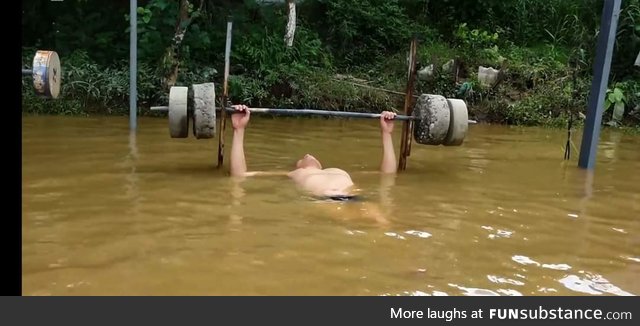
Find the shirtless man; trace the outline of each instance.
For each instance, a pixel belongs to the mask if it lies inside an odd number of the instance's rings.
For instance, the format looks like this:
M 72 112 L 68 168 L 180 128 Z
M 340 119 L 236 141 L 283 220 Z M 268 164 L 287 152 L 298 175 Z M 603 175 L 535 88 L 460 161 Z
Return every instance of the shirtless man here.
M 348 200 L 356 197 L 357 191 L 350 176 L 346 171 L 336 168 L 324 168 L 318 160 L 309 153 L 296 162 L 296 169 L 286 173 L 298 186 L 312 195 L 319 198 L 338 200 Z M 271 172 L 247 172 L 243 145 L 244 131 L 250 119 L 250 111 L 246 105 L 233 105 L 237 113 L 232 114 L 233 137 L 230 161 L 230 169 L 231 175 L 237 177 L 258 175 L 283 174 Z M 385 174 L 393 174 L 397 172 L 395 155 L 392 142 L 393 120 L 396 114 L 385 110 L 381 115 L 380 120 L 382 138 L 383 152 L 380 171 Z

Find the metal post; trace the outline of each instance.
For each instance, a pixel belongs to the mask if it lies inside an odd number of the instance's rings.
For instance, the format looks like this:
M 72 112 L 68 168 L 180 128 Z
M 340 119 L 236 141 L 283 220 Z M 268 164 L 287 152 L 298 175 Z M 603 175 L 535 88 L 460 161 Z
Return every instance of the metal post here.
M 408 116 L 412 116 L 413 108 L 412 104 L 413 96 L 413 90 L 415 79 L 415 70 L 417 47 L 417 39 L 415 36 L 411 41 L 409 54 L 408 73 L 408 79 L 405 93 L 404 114 Z M 407 157 L 409 156 L 411 144 L 411 131 L 413 126 L 410 120 L 406 120 L 403 125 L 401 141 L 401 146 L 399 155 L 398 170 L 402 171 L 406 170 Z
M 129 103 L 130 109 L 130 119 L 129 123 L 131 132 L 137 130 L 137 0 L 130 0 L 130 99 Z
M 228 80 L 229 76 L 230 56 L 232 37 L 232 21 L 230 16 L 227 23 L 227 30 L 225 50 L 225 65 L 223 85 L 222 106 L 226 107 L 228 98 Z M 220 120 L 219 138 L 218 157 L 218 162 L 217 167 L 220 168 L 223 166 L 224 156 L 224 134 L 226 126 L 226 110 L 222 110 Z
M 620 12 L 621 0 L 605 0 L 603 9 L 601 26 L 598 39 L 597 51 L 594 66 L 594 77 L 590 93 L 587 116 L 581 145 L 579 161 L 579 167 L 592 170 L 595 166 L 597 149 L 604 107 L 604 101 L 608 84 L 613 51 Z

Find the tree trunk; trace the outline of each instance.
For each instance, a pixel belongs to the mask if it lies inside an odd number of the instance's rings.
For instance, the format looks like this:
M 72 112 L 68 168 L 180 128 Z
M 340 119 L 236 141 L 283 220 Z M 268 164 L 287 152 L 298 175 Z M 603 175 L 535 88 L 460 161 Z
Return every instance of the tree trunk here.
M 162 60 L 162 66 L 163 70 L 162 75 L 162 84 L 166 91 L 176 84 L 180 64 L 179 55 L 180 47 L 185 35 L 187 28 L 191 22 L 191 19 L 189 15 L 189 0 L 180 0 L 180 7 L 176 26 L 176 30 L 171 45 L 168 47 Z
M 296 26 L 296 7 L 295 0 L 287 0 L 289 10 L 288 17 L 288 22 L 286 27 L 286 31 L 284 39 L 285 43 L 287 47 L 292 47 L 293 45 L 294 38 Z

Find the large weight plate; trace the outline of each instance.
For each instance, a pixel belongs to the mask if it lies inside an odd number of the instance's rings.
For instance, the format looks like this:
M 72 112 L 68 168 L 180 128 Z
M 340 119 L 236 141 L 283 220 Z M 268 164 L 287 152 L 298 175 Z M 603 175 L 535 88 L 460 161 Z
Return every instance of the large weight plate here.
M 170 134 L 172 138 L 187 138 L 189 125 L 188 120 L 188 113 L 187 109 L 188 97 L 188 87 L 175 86 L 170 88 L 169 101 L 169 124 Z
M 446 98 L 440 95 L 422 94 L 418 99 L 412 115 L 419 119 L 414 122 L 414 137 L 417 143 L 428 145 L 441 145 L 447 137 L 450 123 L 450 109 Z
M 215 96 L 215 87 L 214 83 L 205 83 L 203 84 L 195 84 L 192 86 L 194 97 L 193 131 L 194 135 L 197 139 L 207 139 L 215 137 L 216 125 Z
M 34 89 L 37 95 L 49 98 L 57 98 L 60 92 L 61 78 L 62 76 L 60 62 L 58 55 L 55 51 L 51 51 L 39 50 L 34 57 L 32 67 L 32 73 Z
M 460 146 L 463 142 L 467 134 L 468 128 L 468 112 L 467 107 L 464 101 L 459 99 L 447 99 L 449 105 L 450 111 L 450 124 L 448 134 L 444 142 L 444 146 Z

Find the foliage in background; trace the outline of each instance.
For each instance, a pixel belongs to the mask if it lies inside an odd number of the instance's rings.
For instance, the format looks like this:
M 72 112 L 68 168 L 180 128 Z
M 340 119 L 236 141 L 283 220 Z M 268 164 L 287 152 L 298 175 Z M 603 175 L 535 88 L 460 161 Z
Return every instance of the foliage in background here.
M 419 37 L 418 61 L 422 67 L 434 63 L 434 77 L 416 83 L 416 92 L 441 94 L 450 97 L 462 96 L 468 103 L 472 117 L 486 121 L 528 125 L 561 123 L 570 111 L 585 111 L 603 0 L 479 0 L 472 2 L 461 0 L 308 0 L 298 1 L 298 25 L 293 48 L 285 48 L 283 40 L 287 18 L 284 2 L 213 0 L 190 0 L 192 16 L 180 52 L 181 63 L 177 83 L 181 85 L 211 81 L 221 90 L 227 17 L 232 17 L 234 24 L 230 86 L 230 100 L 256 106 L 309 107 L 342 110 L 376 111 L 401 107 L 403 97 L 356 86 L 336 79 L 336 74 L 349 75 L 370 85 L 404 92 L 406 81 L 406 57 L 411 36 Z M 62 97 L 55 101 L 46 101 L 35 97 L 27 79 L 23 79 L 23 109 L 30 112 L 68 114 L 97 113 L 126 114 L 128 99 L 128 19 L 129 1 L 72 0 L 60 2 L 30 0 L 23 2 L 22 36 L 23 40 L 23 66 L 30 66 L 33 54 L 37 48 L 55 49 L 61 56 L 63 68 Z M 161 60 L 175 33 L 179 0 L 139 0 L 138 19 L 138 99 L 141 108 L 166 103 L 168 96 L 161 91 Z M 640 69 L 632 67 L 640 47 L 640 0 L 624 0 L 620 18 L 611 76 L 612 108 L 619 107 L 615 120 L 611 109 L 604 120 L 624 125 L 640 125 Z M 495 87 L 482 87 L 476 79 L 478 65 L 491 66 L 502 70 L 501 83 Z M 451 59 L 457 59 L 458 75 L 445 71 L 442 66 Z M 573 91 L 571 62 L 577 62 L 577 97 Z

